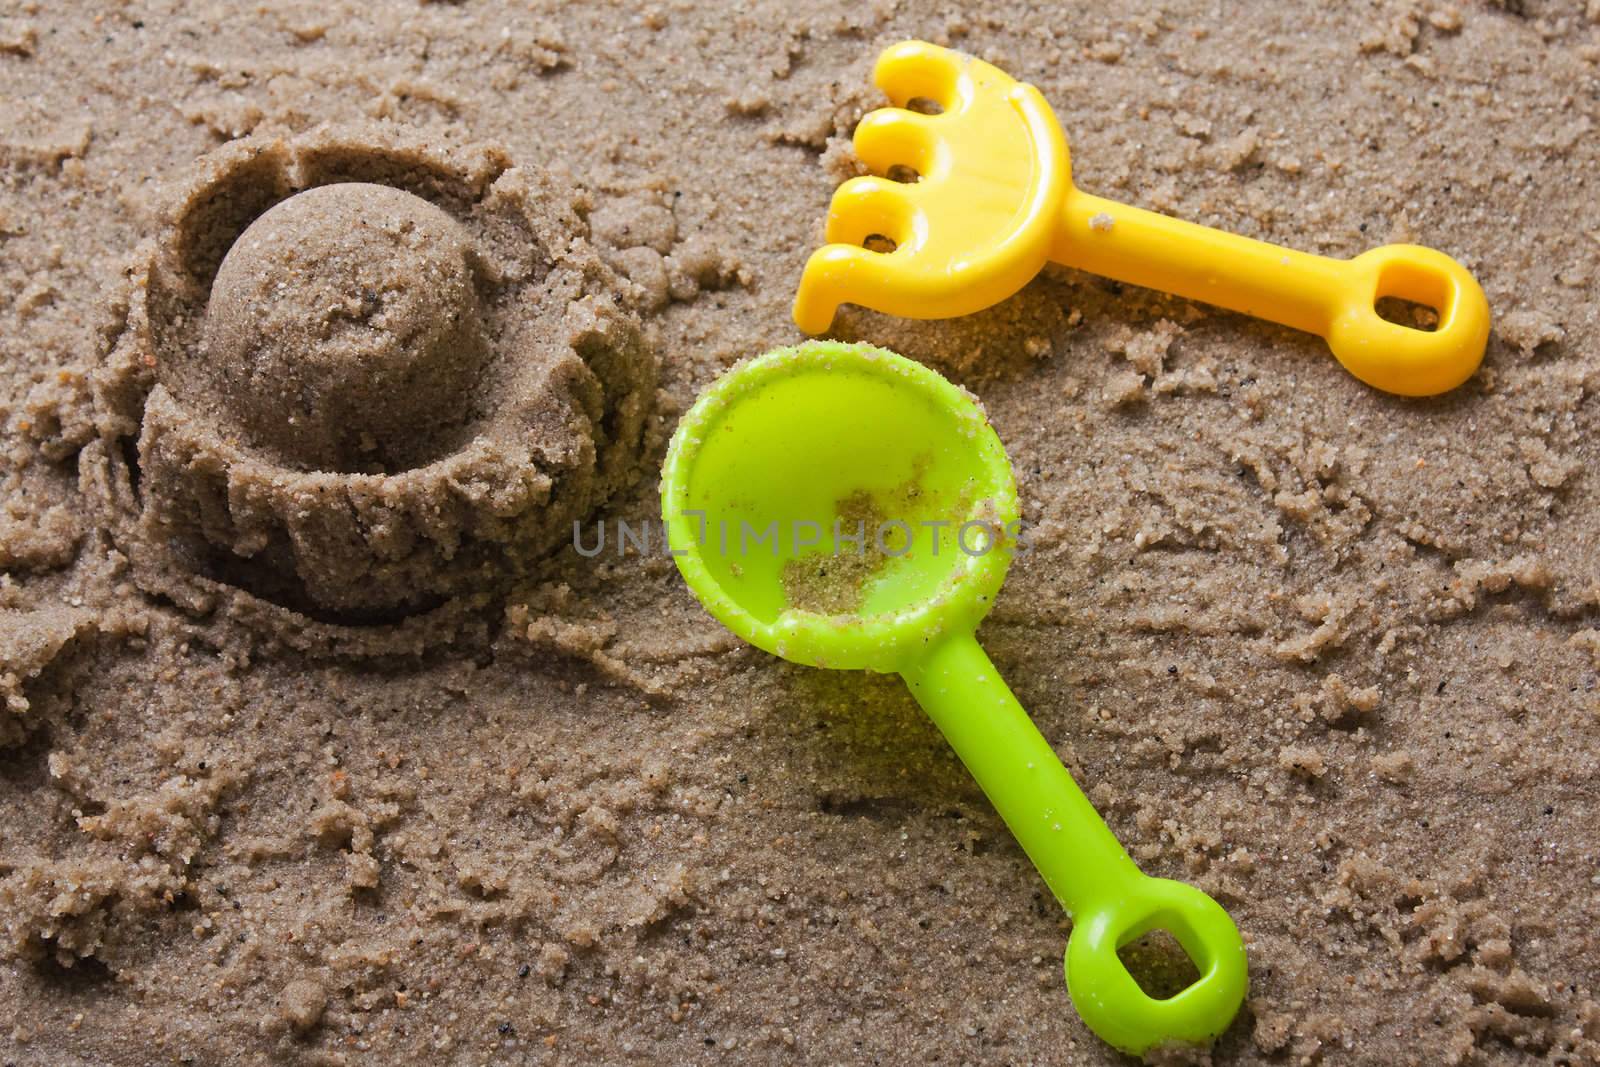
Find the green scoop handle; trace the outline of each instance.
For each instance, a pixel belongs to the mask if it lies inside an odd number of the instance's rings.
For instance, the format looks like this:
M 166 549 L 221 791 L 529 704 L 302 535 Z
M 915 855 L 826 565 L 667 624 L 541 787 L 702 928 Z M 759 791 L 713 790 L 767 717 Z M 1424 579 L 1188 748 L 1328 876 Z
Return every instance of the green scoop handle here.
M 1029 718 L 973 635 L 955 632 L 901 671 L 915 698 L 961 758 L 1074 923 L 1065 957 L 1065 976 L 1074 1005 L 1088 1026 L 1114 1047 L 1136 1053 L 1166 1042 L 1204 1043 L 1213 1040 L 1241 1003 L 1247 984 L 1246 951 L 1234 923 L 1219 904 L 1194 886 L 1141 873 Z M 1169 999 L 1154 999 L 1142 990 L 1117 955 L 1122 946 L 1157 928 L 1170 931 L 1197 966 L 1201 978 Z

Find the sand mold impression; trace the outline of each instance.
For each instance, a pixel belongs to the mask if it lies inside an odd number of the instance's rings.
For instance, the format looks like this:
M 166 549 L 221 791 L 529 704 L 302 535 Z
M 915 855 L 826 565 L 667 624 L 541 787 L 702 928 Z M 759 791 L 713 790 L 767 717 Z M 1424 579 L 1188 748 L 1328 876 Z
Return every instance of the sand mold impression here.
M 141 588 L 202 614 L 221 607 L 304 643 L 380 648 L 373 634 L 406 632 L 414 643 L 419 619 L 460 613 L 558 545 L 576 520 L 605 500 L 635 469 L 655 380 L 655 363 L 618 291 L 622 283 L 591 247 L 572 193 L 492 148 L 454 148 L 322 131 L 293 141 L 247 138 L 202 160 L 129 274 L 126 308 L 96 380 L 101 436 L 84 453 L 85 468 Z

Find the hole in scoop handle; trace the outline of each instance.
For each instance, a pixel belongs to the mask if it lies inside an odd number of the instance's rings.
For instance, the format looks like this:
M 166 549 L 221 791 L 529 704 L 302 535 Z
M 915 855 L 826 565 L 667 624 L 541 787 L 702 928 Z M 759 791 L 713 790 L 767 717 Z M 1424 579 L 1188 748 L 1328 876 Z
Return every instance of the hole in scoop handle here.
M 1325 335 L 1332 352 L 1353 375 L 1376 388 L 1407 396 L 1436 395 L 1463 383 L 1477 368 L 1485 351 L 1490 325 L 1490 313 L 1485 295 L 1476 280 L 1456 260 L 1431 248 L 1397 243 L 1368 251 L 1346 263 L 1337 301 Z M 1437 328 L 1428 332 L 1385 320 L 1376 309 L 1378 299 L 1394 297 L 1429 306 L 1439 314 Z
M 1171 880 L 1141 877 L 1115 900 L 1076 914 L 1063 965 L 1069 992 L 1080 1016 L 1097 1035 L 1118 1049 L 1137 1056 L 1164 1043 L 1207 1044 L 1219 1036 L 1233 1020 L 1247 991 L 1248 979 L 1245 948 L 1234 922 L 1217 902 L 1196 887 Z M 1171 933 L 1195 963 L 1201 977 L 1170 998 L 1155 1000 L 1141 989 L 1117 953 L 1120 947 L 1157 928 Z

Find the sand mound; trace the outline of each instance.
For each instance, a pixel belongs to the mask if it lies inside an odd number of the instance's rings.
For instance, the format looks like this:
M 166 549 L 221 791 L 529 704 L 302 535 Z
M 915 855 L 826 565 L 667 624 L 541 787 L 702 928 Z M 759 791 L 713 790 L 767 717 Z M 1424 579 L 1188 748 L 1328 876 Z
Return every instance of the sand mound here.
M 554 181 L 491 150 L 451 151 L 331 134 L 294 141 L 241 142 L 201 163 L 133 278 L 137 294 L 104 373 L 99 396 L 120 429 L 91 454 L 102 467 L 117 540 L 133 561 L 140 585 L 202 611 L 247 597 L 245 616 L 277 628 L 388 626 L 501 586 L 549 551 L 634 469 L 655 371 L 632 316 L 618 306 L 621 282 L 586 243 L 587 228 Z

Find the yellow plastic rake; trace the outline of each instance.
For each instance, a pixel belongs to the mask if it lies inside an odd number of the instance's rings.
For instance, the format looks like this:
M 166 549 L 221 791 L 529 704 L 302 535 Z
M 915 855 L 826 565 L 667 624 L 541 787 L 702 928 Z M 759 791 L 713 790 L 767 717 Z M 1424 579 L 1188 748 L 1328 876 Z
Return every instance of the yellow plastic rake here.
M 794 306 L 794 321 L 809 334 L 825 333 L 842 302 L 910 318 L 946 318 L 979 311 L 1019 291 L 1049 261 L 1180 295 L 1320 335 L 1348 371 L 1375 388 L 1405 395 L 1432 395 L 1453 388 L 1471 375 L 1481 361 L 1489 329 L 1489 308 L 1480 286 L 1460 264 L 1441 252 L 1410 244 L 1386 245 L 1346 261 L 1299 252 L 1099 198 L 1073 186 L 1067 143 L 1048 104 L 1036 89 L 971 56 L 914 40 L 885 50 L 875 68 L 875 80 L 895 105 L 866 115 L 855 130 L 854 150 L 874 175 L 851 179 L 838 188 L 830 206 L 825 245 L 806 264 Z M 1400 325 L 1380 316 L 1375 304 L 1387 296 L 1427 305 L 1439 314 L 1432 331 Z M 917 172 L 915 182 L 894 181 L 888 175 L 903 166 Z M 875 236 L 894 242 L 892 252 L 864 247 Z M 941 111 L 931 115 L 907 106 L 926 99 Z

